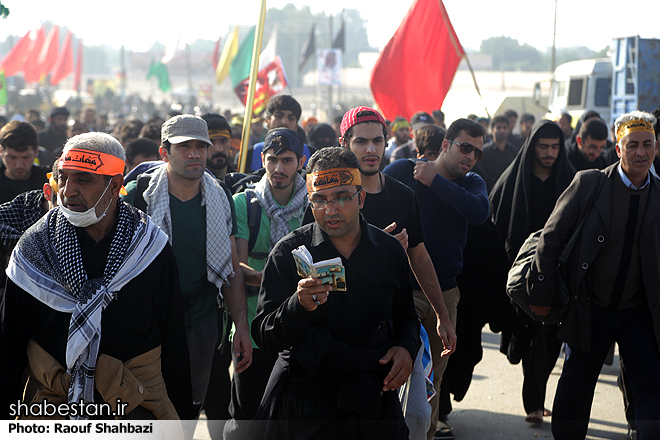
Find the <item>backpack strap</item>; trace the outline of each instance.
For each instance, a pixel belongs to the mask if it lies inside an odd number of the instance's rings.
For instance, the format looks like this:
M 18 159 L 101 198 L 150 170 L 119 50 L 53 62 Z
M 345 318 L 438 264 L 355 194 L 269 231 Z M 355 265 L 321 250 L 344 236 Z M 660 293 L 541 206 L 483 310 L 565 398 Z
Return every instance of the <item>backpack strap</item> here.
M 137 179 L 137 183 L 133 206 L 139 209 L 145 213 L 147 213 L 147 205 L 145 200 L 143 196 L 144 191 L 146 190 L 150 182 L 152 175 L 149 173 L 144 173 L 139 175 Z
M 248 256 L 255 259 L 264 259 L 268 257 L 268 253 L 258 252 L 254 252 L 252 251 L 256 243 L 259 231 L 261 220 L 261 206 L 256 198 L 256 195 L 253 189 L 249 188 L 244 191 L 246 201 L 248 224 L 250 233 L 248 243 Z

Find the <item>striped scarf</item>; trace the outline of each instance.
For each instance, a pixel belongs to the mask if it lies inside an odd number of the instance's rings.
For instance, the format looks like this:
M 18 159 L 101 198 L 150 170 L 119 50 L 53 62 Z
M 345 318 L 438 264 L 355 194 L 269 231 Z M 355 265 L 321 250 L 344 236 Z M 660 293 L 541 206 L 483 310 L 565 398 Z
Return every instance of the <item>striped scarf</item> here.
M 72 375 L 68 398 L 69 403 L 83 401 L 94 402 L 94 380 L 96 363 L 99 353 L 102 311 L 115 297 L 117 292 L 131 280 L 147 268 L 168 242 L 166 235 L 143 213 L 118 200 L 119 217 L 102 278 L 89 279 L 84 269 L 80 247 L 76 231 L 58 208 L 51 210 L 24 234 L 14 250 L 7 271 L 8 277 L 19 287 L 55 310 L 71 314 L 66 352 L 67 371 Z

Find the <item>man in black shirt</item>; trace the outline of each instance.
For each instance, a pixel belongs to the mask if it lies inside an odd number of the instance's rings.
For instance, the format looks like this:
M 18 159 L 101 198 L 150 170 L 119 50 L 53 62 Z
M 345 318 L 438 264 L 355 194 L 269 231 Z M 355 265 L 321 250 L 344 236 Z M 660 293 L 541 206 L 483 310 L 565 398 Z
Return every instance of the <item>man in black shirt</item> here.
M 438 346 L 439 350 L 431 352 L 434 362 L 434 388 L 439 389 L 446 360 L 439 360 L 455 351 L 456 337 L 432 261 L 425 246 L 420 207 L 416 196 L 410 188 L 378 170 L 384 153 L 386 139 L 386 128 L 383 117 L 374 109 L 367 107 L 358 107 L 345 112 L 341 126 L 341 144 L 352 151 L 359 160 L 362 185 L 366 192 L 362 214 L 369 223 L 395 235 L 399 239 L 407 253 L 414 276 L 414 293 L 416 309 L 427 332 L 432 349 Z M 436 432 L 436 423 L 438 419 L 438 396 L 431 400 L 431 425 L 429 429 L 429 437 Z M 422 151 L 428 146 L 429 135 L 423 134 Z M 444 134 L 440 134 L 441 129 L 435 125 L 437 130 L 436 137 L 441 145 Z
M 256 316 L 252 324 L 252 335 L 261 349 L 268 353 L 280 353 L 259 410 L 252 434 L 252 439 L 327 439 L 366 438 L 395 439 L 408 438 L 408 432 L 395 390 L 405 383 L 412 370 L 412 361 L 420 347 L 420 325 L 414 308 L 410 272 L 405 252 L 397 240 L 374 226 L 368 225 L 360 213 L 365 194 L 360 184 L 359 162 L 351 152 L 341 147 L 329 147 L 316 152 L 309 161 L 308 186 L 315 222 L 302 227 L 283 238 L 271 251 L 264 269 Z M 315 262 L 339 257 L 344 267 L 347 291 L 330 291 L 333 287 L 313 278 L 300 278 L 291 251 L 304 244 Z
M 123 189 L 124 150 L 111 135 L 88 133 L 72 138 L 67 144 L 60 162 L 57 182 L 59 207 L 51 210 L 24 234 L 14 251 L 7 270 L 9 281 L 0 308 L 0 372 L 7 385 L 0 388 L 0 418 L 10 418 L 31 416 L 19 412 L 16 403 L 47 402 L 58 407 L 58 414 L 75 408 L 79 412 L 67 414 L 74 420 L 109 415 L 108 406 L 119 416 L 141 419 L 187 419 L 193 417 L 189 364 L 188 351 L 179 299 L 176 263 L 166 235 L 144 214 L 121 201 L 118 196 Z M 21 376 L 29 365 L 28 388 Z
M 575 169 L 577 171 L 588 169 L 603 169 L 608 165 L 606 159 L 602 154 L 607 144 L 608 138 L 608 129 L 606 124 L 599 118 L 592 118 L 585 122 L 581 127 L 579 133 L 576 138 L 576 143 L 567 146 L 567 153 L 569 161 Z
M 518 150 L 515 146 L 508 142 L 507 137 L 509 130 L 509 119 L 503 115 L 496 115 L 491 122 L 491 132 L 493 139 L 483 146 L 484 158 L 475 164 L 473 171 L 480 175 L 486 183 L 488 192 L 490 191 L 500 176 L 515 158 Z
M 67 121 L 70 114 L 69 110 L 65 107 L 57 107 L 52 109 L 50 116 L 48 120 L 49 124 L 48 129 L 44 130 L 39 133 L 39 145 L 43 147 L 54 154 L 58 154 L 63 148 L 68 138 L 67 135 Z
M 0 129 L 0 154 L 2 158 L 2 165 L 0 169 L 0 203 L 8 202 L 21 193 L 32 190 L 39 189 L 48 181 L 46 174 L 49 170 L 45 167 L 40 167 L 33 164 L 38 153 L 38 140 L 37 133 L 33 126 L 27 122 L 11 121 Z

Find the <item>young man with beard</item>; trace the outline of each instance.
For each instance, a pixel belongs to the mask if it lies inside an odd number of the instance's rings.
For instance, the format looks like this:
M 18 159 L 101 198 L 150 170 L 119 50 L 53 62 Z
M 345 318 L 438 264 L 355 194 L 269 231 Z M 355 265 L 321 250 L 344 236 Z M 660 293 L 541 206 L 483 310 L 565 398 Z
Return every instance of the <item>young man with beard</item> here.
M 602 169 L 606 167 L 607 163 L 605 158 L 602 154 L 607 144 L 608 138 L 608 129 L 606 124 L 600 118 L 592 118 L 585 122 L 581 127 L 576 139 L 576 143 L 572 144 L 567 147 L 567 154 L 569 161 L 577 171 L 588 169 Z
M 557 124 L 548 120 L 542 120 L 535 124 L 515 160 L 500 177 L 490 194 L 492 220 L 504 241 L 509 264 L 513 262 L 521 246 L 530 234 L 544 227 L 561 193 L 568 187 L 575 173 L 567 158 L 563 133 Z M 522 395 L 527 421 L 531 423 L 542 423 L 544 415 L 551 415 L 544 407 L 547 380 L 555 364 L 561 348 L 556 325 L 544 325 L 528 316 L 524 311 L 518 309 L 519 325 L 502 331 L 501 350 L 506 353 L 510 362 L 516 364 L 522 359 L 524 377 Z
M 50 169 L 33 164 L 38 153 L 38 134 L 32 125 L 26 122 L 11 121 L 0 129 L 0 155 L 2 159 L 2 166 L 0 166 L 0 203 L 8 202 L 18 195 L 29 190 L 40 189 L 48 180 L 46 175 Z
M 217 346 L 219 322 L 223 317 L 219 312 L 219 299 L 223 298 L 237 327 L 233 341 L 233 352 L 240 361 L 234 367 L 239 373 L 250 366 L 252 349 L 247 325 L 244 286 L 234 239 L 231 196 L 216 179 L 205 173 L 207 151 L 211 144 L 206 123 L 202 118 L 191 115 L 177 115 L 168 120 L 162 125 L 160 153 L 165 163 L 139 176 L 136 181 L 129 183 L 125 200 L 146 212 L 169 237 L 179 268 L 186 334 L 190 349 L 193 398 L 198 405 L 203 405 L 209 381 L 212 359 Z
M 441 152 L 436 161 L 418 160 L 415 164 L 411 161 L 398 161 L 385 168 L 384 173 L 412 188 L 420 203 L 425 241 L 428 245 L 428 252 L 439 281 L 452 326 L 456 326 L 456 309 L 461 296 L 455 278 L 462 271 L 463 251 L 467 238 L 468 223 L 480 224 L 487 220 L 489 210 L 485 182 L 476 174 L 470 172 L 477 160 L 483 156 L 482 148 L 485 131 L 481 125 L 468 119 L 458 119 L 451 124 L 442 143 Z M 448 359 L 440 356 L 445 348 L 440 339 L 431 339 L 437 324 L 436 318 L 426 297 L 416 290 L 415 303 L 423 324 L 430 338 L 434 372 L 434 385 L 438 391 Z M 438 438 L 451 434 L 451 429 L 443 422 L 436 428 L 438 413 L 436 396 L 431 427 L 428 438 L 433 438 L 435 432 Z
M 307 185 L 315 221 L 292 232 L 277 243 L 269 255 L 264 269 L 256 316 L 252 324 L 252 334 L 259 347 L 267 353 L 279 354 L 256 419 L 251 426 L 251 439 L 285 440 L 400 439 L 409 437 L 396 391 L 408 379 L 413 367 L 412 359 L 420 348 L 419 323 L 413 302 L 410 270 L 404 250 L 395 238 L 366 222 L 360 211 L 365 195 L 361 185 L 360 165 L 354 154 L 342 147 L 328 147 L 315 153 L 309 161 Z M 345 271 L 345 291 L 332 291 L 332 285 L 322 284 L 320 279 L 300 277 L 291 251 L 304 244 L 315 262 L 340 257 Z
M 297 131 L 284 128 L 269 130 L 264 143 L 262 157 L 265 173 L 255 186 L 233 196 L 236 209 L 237 224 L 236 243 L 246 285 L 248 326 L 252 323 L 256 312 L 259 289 L 268 254 L 278 241 L 290 232 L 300 227 L 307 203 L 307 189 L 304 180 L 299 173 L 307 159 L 303 154 L 303 142 Z M 252 339 L 253 349 L 253 363 L 250 369 L 233 374 L 230 412 L 233 418 L 226 424 L 224 434 L 226 440 L 247 438 L 246 423 L 255 417 L 274 364 L 277 359 L 277 354 L 263 352 Z
M 67 121 L 70 114 L 69 110 L 65 107 L 57 107 L 52 109 L 49 119 L 48 118 L 49 125 L 46 130 L 39 132 L 39 145 L 45 148 L 49 151 L 54 154 L 60 151 L 64 146 L 68 138 L 67 135 Z
M 200 117 L 206 121 L 209 132 L 209 137 L 213 145 L 209 147 L 207 156 L 206 165 L 207 169 L 211 171 L 216 178 L 222 181 L 227 173 L 231 173 L 237 170 L 230 162 L 231 138 L 231 127 L 225 118 L 218 114 L 208 113 Z
M 367 107 L 357 107 L 345 113 L 341 125 L 341 144 L 355 154 L 359 161 L 362 186 L 366 192 L 362 214 L 369 223 L 395 235 L 400 241 L 406 251 L 412 271 L 415 276 L 414 285 L 415 304 L 425 326 L 432 348 L 433 359 L 437 360 L 452 353 L 456 345 L 456 336 L 429 253 L 425 247 L 421 212 L 417 198 L 412 190 L 393 178 L 380 172 L 379 168 L 385 147 L 386 131 L 384 118 L 377 110 Z M 437 396 L 431 400 L 431 416 L 437 408 Z M 442 376 L 434 372 L 434 385 L 439 385 L 437 378 Z M 432 435 L 436 429 L 435 424 L 431 423 Z
M 486 183 L 488 192 L 490 191 L 500 176 L 509 165 L 514 160 L 518 150 L 512 144 L 508 142 L 507 138 L 509 131 L 509 119 L 503 115 L 498 115 L 493 118 L 491 122 L 491 131 L 493 140 L 485 144 L 483 148 L 484 154 L 483 159 L 476 164 L 473 170 L 483 178 Z

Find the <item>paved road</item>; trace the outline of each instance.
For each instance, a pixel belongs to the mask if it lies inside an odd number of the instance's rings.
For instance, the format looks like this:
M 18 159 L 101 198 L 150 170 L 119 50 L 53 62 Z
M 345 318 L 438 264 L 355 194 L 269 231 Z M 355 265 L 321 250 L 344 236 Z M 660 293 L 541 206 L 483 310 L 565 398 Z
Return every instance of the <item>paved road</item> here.
M 499 335 L 484 330 L 482 334 L 482 344 L 484 348 L 483 360 L 476 366 L 472 383 L 470 389 L 462 402 L 452 402 L 454 410 L 449 416 L 449 423 L 453 427 L 456 440 L 491 440 L 536 439 L 552 438 L 550 430 L 550 417 L 541 425 L 531 425 L 525 421 L 521 395 L 522 379 L 522 365 L 511 365 L 503 354 L 499 353 Z M 596 389 L 587 440 L 626 440 L 627 425 L 624 416 L 621 394 L 616 384 L 618 372 L 618 358 L 615 354 L 613 366 L 604 366 Z M 554 393 L 563 363 L 563 354 L 549 379 L 546 407 L 552 408 Z M 211 440 L 206 426 L 206 421 L 203 417 L 197 425 L 194 438 L 198 440 Z

